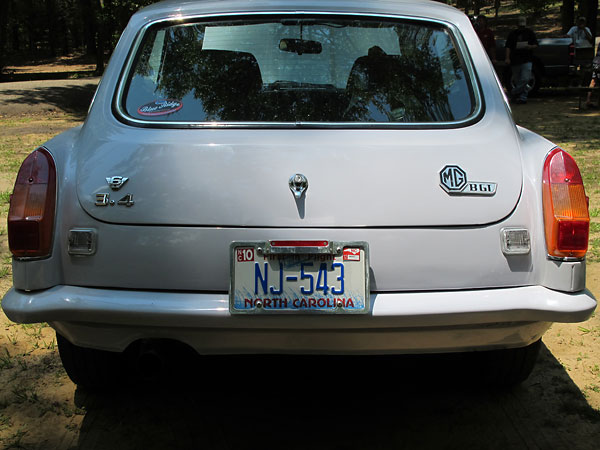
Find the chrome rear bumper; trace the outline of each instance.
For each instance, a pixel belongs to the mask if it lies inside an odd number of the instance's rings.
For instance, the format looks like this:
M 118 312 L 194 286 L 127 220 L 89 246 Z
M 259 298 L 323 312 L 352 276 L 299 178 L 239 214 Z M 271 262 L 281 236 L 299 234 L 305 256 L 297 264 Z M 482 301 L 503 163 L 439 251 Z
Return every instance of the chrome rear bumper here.
M 596 307 L 596 300 L 590 292 L 564 293 L 537 286 L 496 289 L 435 292 L 377 293 L 371 295 L 372 311 L 365 315 L 265 314 L 231 316 L 228 305 L 228 293 L 196 293 L 160 292 L 98 289 L 69 286 L 58 286 L 44 291 L 26 292 L 11 289 L 2 301 L 2 306 L 9 319 L 23 323 L 46 321 L 76 345 L 119 351 L 138 339 L 167 338 L 182 341 L 204 354 L 269 353 L 324 353 L 339 354 L 398 353 L 456 351 L 516 347 L 526 345 L 540 338 L 552 322 L 579 322 L 587 319 Z

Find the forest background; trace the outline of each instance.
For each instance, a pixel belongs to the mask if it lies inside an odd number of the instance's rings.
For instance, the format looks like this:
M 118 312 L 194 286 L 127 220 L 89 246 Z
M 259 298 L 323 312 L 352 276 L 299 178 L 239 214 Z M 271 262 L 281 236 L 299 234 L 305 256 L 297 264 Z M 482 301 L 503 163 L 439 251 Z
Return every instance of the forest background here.
M 0 0 L 0 82 L 3 67 L 41 61 L 49 58 L 78 55 L 94 64 L 96 74 L 101 74 L 107 61 L 131 15 L 140 8 L 156 2 L 156 0 Z M 503 8 L 516 9 L 528 17 L 532 25 L 544 17 L 545 13 L 551 9 L 560 8 L 560 34 L 566 33 L 578 17 L 586 17 L 588 25 L 595 37 L 597 30 L 598 0 L 512 0 L 508 1 L 492 0 L 458 0 L 446 2 L 463 10 L 470 15 L 479 15 L 484 8 L 487 13 L 492 12 L 492 25 L 501 28 L 503 19 L 498 17 Z

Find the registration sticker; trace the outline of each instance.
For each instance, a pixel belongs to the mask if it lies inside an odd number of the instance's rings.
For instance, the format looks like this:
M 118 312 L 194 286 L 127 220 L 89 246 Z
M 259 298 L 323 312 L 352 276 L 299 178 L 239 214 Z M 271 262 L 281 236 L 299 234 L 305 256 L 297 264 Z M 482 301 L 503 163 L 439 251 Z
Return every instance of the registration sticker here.
M 358 248 L 345 248 L 343 251 L 343 260 L 346 261 L 360 261 L 360 249 Z
M 236 261 L 239 262 L 247 262 L 254 261 L 254 248 L 237 248 L 236 251 Z

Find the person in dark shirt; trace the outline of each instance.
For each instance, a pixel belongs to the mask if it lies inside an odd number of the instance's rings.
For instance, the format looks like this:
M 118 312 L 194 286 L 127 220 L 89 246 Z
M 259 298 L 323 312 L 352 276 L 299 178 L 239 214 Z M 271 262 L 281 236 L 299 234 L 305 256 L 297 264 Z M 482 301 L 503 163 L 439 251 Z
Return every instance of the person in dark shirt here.
M 483 15 L 479 15 L 476 20 L 475 27 L 476 32 L 483 45 L 483 46 L 491 61 L 495 64 L 496 62 L 496 46 L 494 32 L 488 27 L 487 18 Z
M 589 87 L 594 89 L 600 82 L 600 43 L 596 51 L 596 55 L 592 62 L 592 76 L 591 81 Z M 589 108 L 598 108 L 592 101 L 592 90 L 590 89 L 587 94 L 587 98 L 586 105 Z M 598 102 L 600 105 L 600 98 Z
M 523 104 L 527 102 L 528 89 L 527 84 L 532 75 L 533 49 L 537 48 L 538 44 L 535 34 L 532 30 L 526 27 L 526 21 L 525 17 L 519 17 L 518 22 L 518 28 L 512 31 L 509 35 L 506 41 L 506 56 L 505 61 L 511 68 L 514 87 L 510 92 L 512 100 L 516 103 Z

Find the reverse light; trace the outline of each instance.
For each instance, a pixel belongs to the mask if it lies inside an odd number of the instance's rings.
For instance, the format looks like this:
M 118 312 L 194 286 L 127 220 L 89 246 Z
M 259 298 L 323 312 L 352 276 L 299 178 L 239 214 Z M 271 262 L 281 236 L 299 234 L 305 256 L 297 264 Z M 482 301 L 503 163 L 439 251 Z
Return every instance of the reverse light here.
M 543 201 L 546 243 L 549 256 L 559 258 L 583 258 L 587 251 L 589 235 L 589 222 L 588 203 L 581 175 L 577 165 L 573 158 L 559 147 L 549 153 L 545 160 L 543 172 Z
M 501 238 L 502 250 L 505 255 L 525 255 L 530 253 L 531 246 L 529 232 L 526 228 L 517 228 L 509 227 L 501 229 Z
M 50 255 L 51 249 L 54 224 L 56 187 L 56 169 L 54 161 L 49 152 L 43 148 L 39 148 L 30 154 L 22 164 L 18 173 L 13 193 L 11 197 L 8 219 L 8 234 L 10 250 L 15 257 L 44 257 Z

